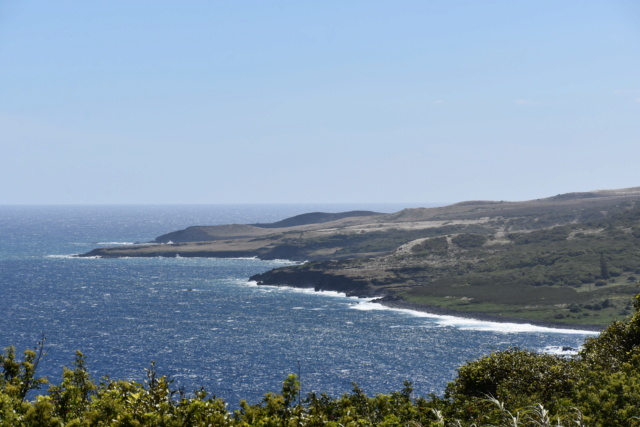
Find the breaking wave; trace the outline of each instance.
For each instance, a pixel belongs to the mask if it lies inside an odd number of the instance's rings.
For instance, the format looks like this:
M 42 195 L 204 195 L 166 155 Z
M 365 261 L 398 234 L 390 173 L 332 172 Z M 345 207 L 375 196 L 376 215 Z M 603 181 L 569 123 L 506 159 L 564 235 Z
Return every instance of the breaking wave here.
M 388 307 L 378 303 L 372 302 L 368 300 L 352 306 L 353 309 L 362 310 L 391 310 L 405 313 L 412 316 L 430 319 L 439 326 L 444 327 L 452 327 L 463 330 L 484 331 L 507 333 L 536 333 L 540 332 L 564 334 L 591 335 L 596 335 L 598 332 L 593 331 L 547 327 L 524 323 L 497 322 L 447 315 L 442 315 L 407 309 Z

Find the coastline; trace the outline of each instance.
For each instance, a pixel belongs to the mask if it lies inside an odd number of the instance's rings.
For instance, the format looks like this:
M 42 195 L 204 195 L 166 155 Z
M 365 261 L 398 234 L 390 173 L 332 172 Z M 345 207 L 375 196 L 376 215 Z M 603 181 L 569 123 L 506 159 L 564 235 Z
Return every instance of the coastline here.
M 599 332 L 606 328 L 606 325 L 571 324 L 530 319 L 475 312 L 458 311 L 447 308 L 417 304 L 405 301 L 393 293 L 387 290 L 386 295 L 370 288 L 366 283 L 360 283 L 341 277 L 329 276 L 310 271 L 297 271 L 293 274 L 281 269 L 274 269 L 261 274 L 256 274 L 248 279 L 254 281 L 259 285 L 312 289 L 317 292 L 326 291 L 331 291 L 343 293 L 347 296 L 368 299 L 372 302 L 380 304 L 390 309 L 409 310 L 434 315 L 440 315 L 498 323 L 526 324 L 546 328 Z
M 460 318 L 497 323 L 525 324 L 553 329 L 600 332 L 607 326 L 562 323 L 512 317 L 476 312 L 459 311 L 441 307 L 424 305 L 408 302 L 392 294 L 381 296 L 370 301 L 379 304 L 391 309 L 409 310 L 439 316 L 450 316 Z M 264 280 L 272 275 L 274 270 L 252 276 L 248 280 L 254 281 L 259 285 L 312 289 L 317 292 L 326 291 L 331 291 L 343 293 L 347 296 L 369 299 L 376 296 L 374 291 L 368 290 L 366 286 L 355 286 L 349 279 L 344 283 L 338 283 L 335 279 L 323 282 L 320 286 L 317 280 L 298 277 L 294 280 L 288 280 L 284 278 L 279 278 L 275 280 Z M 270 259 L 254 253 L 218 252 L 213 257 L 211 253 L 202 252 L 170 253 L 155 254 L 157 256 L 172 257 L 232 258 L 254 258 L 264 260 Z M 84 254 L 71 255 L 71 257 L 123 258 L 122 254 L 94 255 L 103 248 L 99 248 Z M 292 264 L 298 264 L 301 262 L 292 259 L 280 258 L 279 260 Z M 149 254 L 130 254 L 129 257 L 149 257 Z M 299 283 L 293 286 L 292 282 Z
M 530 324 L 531 325 L 555 329 L 562 329 L 579 330 L 601 332 L 606 326 L 588 325 L 580 325 L 541 321 L 495 315 L 483 313 L 467 312 L 463 312 L 440 307 L 422 305 L 408 302 L 392 296 L 390 297 L 385 297 L 374 300 L 370 302 L 378 303 L 386 307 L 394 309 L 402 309 L 416 311 L 436 315 L 443 315 L 461 318 L 500 323 Z
M 607 326 L 570 324 L 512 317 L 476 312 L 464 312 L 436 306 L 429 306 L 408 302 L 393 294 L 381 295 L 365 286 L 356 286 L 352 283 L 340 283 L 334 280 L 330 280 L 320 283 L 307 277 L 302 276 L 292 277 L 273 276 L 273 270 L 264 273 L 251 276 L 248 280 L 259 286 L 271 286 L 312 290 L 316 292 L 337 292 L 343 294 L 347 297 L 352 297 L 369 300 L 369 302 L 379 304 L 389 309 L 408 310 L 438 316 L 446 316 L 493 323 L 529 325 L 553 329 L 559 329 L 579 331 L 600 332 Z
M 368 286 L 366 282 L 362 282 L 349 278 L 326 275 L 317 271 L 307 271 L 285 272 L 277 268 L 251 276 L 248 280 L 255 281 L 258 285 L 279 286 L 314 289 L 316 291 L 333 291 L 343 293 L 347 296 L 370 299 L 375 298 L 371 302 L 377 303 L 391 309 L 408 310 L 434 315 L 449 316 L 466 319 L 497 323 L 506 323 L 535 326 L 553 329 L 599 332 L 606 328 L 606 325 L 571 324 L 559 322 L 555 322 L 475 312 L 460 311 L 441 307 L 424 305 L 405 301 L 388 291 L 386 295 L 380 294 Z M 263 260 L 275 259 L 253 251 L 185 251 L 164 251 L 154 253 L 155 256 L 170 257 L 235 258 L 255 258 Z M 97 248 L 90 252 L 74 256 L 83 257 L 122 258 L 124 254 L 104 252 L 105 248 Z M 151 257 L 149 253 L 142 252 L 137 253 L 134 246 L 134 252 L 126 254 L 130 257 Z M 299 264 L 300 261 L 285 257 L 280 257 L 276 259 L 285 260 L 292 264 Z M 116 252 L 123 248 L 119 246 L 112 249 Z M 166 245 L 153 245 L 157 247 Z

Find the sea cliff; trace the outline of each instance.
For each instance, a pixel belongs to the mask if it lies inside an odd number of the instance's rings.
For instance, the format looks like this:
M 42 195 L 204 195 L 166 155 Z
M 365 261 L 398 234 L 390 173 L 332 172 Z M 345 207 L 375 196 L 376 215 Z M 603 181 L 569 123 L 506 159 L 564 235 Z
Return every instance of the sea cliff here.
M 331 274 L 318 270 L 301 269 L 293 267 L 289 268 L 284 267 L 272 270 L 261 274 L 257 274 L 250 277 L 250 281 L 256 281 L 259 285 L 286 286 L 301 288 L 311 288 L 317 291 L 334 291 L 343 293 L 349 296 L 353 296 L 365 298 L 381 296 L 382 291 L 373 288 L 365 278 L 357 278 Z

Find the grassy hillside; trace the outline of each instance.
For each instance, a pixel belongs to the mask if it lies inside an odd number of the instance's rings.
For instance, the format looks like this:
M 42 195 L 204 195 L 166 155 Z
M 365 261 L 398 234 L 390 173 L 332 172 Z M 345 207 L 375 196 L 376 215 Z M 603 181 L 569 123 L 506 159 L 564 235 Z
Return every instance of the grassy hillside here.
M 320 276 L 332 276 L 336 282 L 349 278 L 358 284 L 353 288 L 354 294 L 381 295 L 393 294 L 410 303 L 445 308 L 461 312 L 486 314 L 564 324 L 604 325 L 630 313 L 629 297 L 640 291 L 640 203 L 633 201 L 609 207 L 606 212 L 597 209 L 583 209 L 572 214 L 553 212 L 543 215 L 493 218 L 482 223 L 445 225 L 436 228 L 412 230 L 392 230 L 348 237 L 351 244 L 338 250 L 335 254 L 369 252 L 386 254 L 342 260 L 313 262 L 303 266 L 290 267 L 255 278 L 269 284 L 297 285 L 296 273 L 305 273 L 306 285 L 331 289 Z M 316 272 L 319 278 L 314 284 L 308 272 Z M 547 225 L 559 220 L 561 225 Z M 342 282 L 342 290 L 350 291 Z M 280 278 L 273 280 L 280 271 Z M 367 282 L 366 290 L 361 284 Z

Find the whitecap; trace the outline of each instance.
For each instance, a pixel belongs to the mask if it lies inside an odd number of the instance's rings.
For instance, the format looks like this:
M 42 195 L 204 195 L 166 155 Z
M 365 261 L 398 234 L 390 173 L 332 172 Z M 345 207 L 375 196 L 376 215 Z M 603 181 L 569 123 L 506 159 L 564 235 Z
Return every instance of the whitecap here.
M 282 286 L 259 285 L 254 281 L 246 281 L 247 285 L 257 287 L 265 292 L 275 292 L 282 291 L 311 294 L 319 294 L 333 297 L 346 298 L 355 302 L 349 303 L 349 308 L 363 311 L 388 310 L 404 313 L 416 317 L 431 319 L 438 327 L 452 327 L 462 330 L 481 331 L 505 333 L 549 333 L 583 335 L 596 335 L 600 332 L 585 330 L 547 327 L 524 323 L 501 322 L 481 320 L 455 316 L 434 314 L 417 310 L 389 307 L 379 303 L 373 302 L 378 297 L 366 298 L 348 296 L 344 293 L 333 291 L 317 291 L 313 288 L 302 288 Z
M 286 292 L 299 293 L 313 295 L 319 295 L 337 298 L 342 298 L 351 300 L 356 301 L 368 301 L 376 298 L 367 299 L 359 298 L 361 297 L 347 296 L 345 292 L 332 291 L 320 290 L 318 291 L 313 288 L 302 288 L 290 286 L 257 285 L 257 283 L 253 282 L 261 289 L 268 292 Z M 358 304 L 355 301 L 354 304 Z
M 103 258 L 100 256 L 91 256 L 81 257 L 80 254 L 51 254 L 45 256 L 46 258 L 63 259 L 98 259 Z
M 114 241 L 112 242 L 98 242 L 94 244 L 99 245 L 117 246 L 121 245 L 132 245 L 139 244 L 141 243 L 129 242 L 120 242 Z
M 421 317 L 431 319 L 439 326 L 444 327 L 453 327 L 462 330 L 485 331 L 507 333 L 538 333 L 540 332 L 549 333 L 587 335 L 596 335 L 600 332 L 594 331 L 545 327 L 526 323 L 495 322 L 448 315 L 439 315 L 415 310 L 387 307 L 381 304 L 373 302 L 369 300 L 353 306 L 351 308 L 364 311 L 373 310 L 391 310 L 405 313 L 417 317 Z
M 272 260 L 269 260 L 269 261 L 280 264 L 291 265 L 296 265 L 303 264 L 308 261 L 298 261 L 283 259 L 276 259 Z
M 550 354 L 567 357 L 577 355 L 581 349 L 567 346 L 547 346 L 539 350 L 540 353 Z
M 405 311 L 409 312 L 411 310 L 398 309 L 394 309 L 390 307 L 387 307 L 381 304 L 371 302 L 371 300 L 363 300 L 363 301 L 357 304 L 352 305 L 351 308 L 362 311 L 386 310 L 401 311 Z
M 495 322 L 466 318 L 451 316 L 441 316 L 437 321 L 440 326 L 451 326 L 456 327 L 462 330 L 491 331 L 505 333 L 549 333 L 581 335 L 596 335 L 600 332 L 595 331 L 561 328 L 546 327 L 525 323 Z

